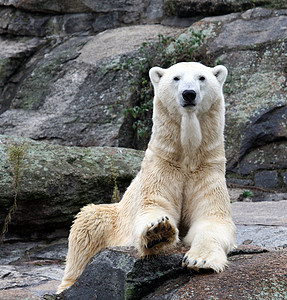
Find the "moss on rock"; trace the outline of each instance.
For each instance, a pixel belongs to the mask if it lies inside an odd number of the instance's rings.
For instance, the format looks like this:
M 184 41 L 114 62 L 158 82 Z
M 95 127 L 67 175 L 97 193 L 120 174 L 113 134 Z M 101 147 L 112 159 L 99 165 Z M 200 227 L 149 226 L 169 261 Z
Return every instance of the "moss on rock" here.
M 114 185 L 114 176 L 116 172 L 118 189 L 123 193 L 140 168 L 143 155 L 141 151 L 121 148 L 97 147 L 90 148 L 68 147 L 53 145 L 16 137 L 0 136 L 0 174 L 1 178 L 0 187 L 0 220 L 4 220 L 9 204 L 13 199 L 13 176 L 10 165 L 7 159 L 7 150 L 12 144 L 26 142 L 28 146 L 28 165 L 20 179 L 18 199 L 18 208 L 10 226 L 10 234 L 28 235 L 33 232 L 40 235 L 46 232 L 51 232 L 63 227 L 68 229 L 74 216 L 83 205 L 90 203 L 107 203 L 111 202 Z

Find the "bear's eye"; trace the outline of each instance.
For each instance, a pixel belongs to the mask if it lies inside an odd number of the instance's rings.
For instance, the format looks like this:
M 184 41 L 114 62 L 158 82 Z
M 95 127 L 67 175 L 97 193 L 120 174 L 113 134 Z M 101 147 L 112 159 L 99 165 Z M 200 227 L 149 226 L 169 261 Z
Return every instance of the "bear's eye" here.
M 205 77 L 204 76 L 200 76 L 199 79 L 199 80 L 203 82 L 204 80 L 205 82 Z
M 179 81 L 181 79 L 177 76 L 172 79 L 175 81 Z

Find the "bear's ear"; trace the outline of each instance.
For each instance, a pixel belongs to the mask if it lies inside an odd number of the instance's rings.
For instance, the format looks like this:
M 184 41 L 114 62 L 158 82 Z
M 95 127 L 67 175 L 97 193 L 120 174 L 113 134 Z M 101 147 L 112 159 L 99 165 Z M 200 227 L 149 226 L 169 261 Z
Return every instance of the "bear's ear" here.
M 228 73 L 228 72 L 226 67 L 222 65 L 219 65 L 215 67 L 212 70 L 212 71 L 214 75 L 222 86 L 225 81 Z
M 149 74 L 151 81 L 154 84 L 152 85 L 156 85 L 159 82 L 165 71 L 165 69 L 158 67 L 154 67 L 150 69 Z

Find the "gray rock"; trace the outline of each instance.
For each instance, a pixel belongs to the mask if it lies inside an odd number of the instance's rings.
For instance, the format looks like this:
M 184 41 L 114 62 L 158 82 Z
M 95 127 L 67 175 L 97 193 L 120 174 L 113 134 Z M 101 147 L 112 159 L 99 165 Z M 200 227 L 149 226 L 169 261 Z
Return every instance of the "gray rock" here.
M 32 58 L 27 67 L 29 71 L 22 73 L 18 87 L 14 85 L 13 95 L 4 93 L 5 105 L 0 116 L 0 134 L 16 135 L 66 145 L 89 146 L 118 146 L 120 141 L 129 133 L 121 130 L 124 122 L 124 110 L 134 101 L 130 81 L 134 80 L 129 73 L 121 68 L 122 59 L 127 56 L 130 58 L 137 55 L 137 51 L 144 41 L 156 40 L 158 33 L 167 34 L 175 34 L 179 30 L 158 25 L 146 25 L 121 28 L 109 31 L 93 37 L 75 37 L 57 45 L 52 49 L 48 48 L 44 58 L 42 52 Z M 134 132 L 129 136 L 130 140 Z
M 239 19 L 229 23 L 224 24 L 221 30 L 221 32 L 211 45 L 213 47 L 213 51 L 232 49 L 239 47 L 243 47 L 265 43 L 275 41 L 283 37 L 286 33 L 287 20 L 287 16 L 266 17 L 251 19 Z M 256 36 L 253 33 L 253 28 L 257 28 Z M 274 29 L 270 29 L 274 27 Z
M 128 12 L 123 15 L 122 17 L 122 21 L 124 25 L 128 24 L 139 23 L 141 19 L 141 13 L 138 11 L 131 11 L 133 12 Z
M 108 12 L 114 11 L 135 12 L 133 11 L 143 12 L 144 8 L 148 1 L 146 0 L 121 0 L 117 1 L 117 4 L 115 5 L 114 1 L 110 0 L 99 1 L 87 0 L 83 0 L 83 1 L 87 7 L 88 6 L 92 11 L 105 13 Z
M 39 37 L 60 35 L 60 36 L 72 34 L 83 34 L 92 30 L 92 25 L 96 18 L 96 16 L 92 13 L 63 14 L 56 15 L 44 14 L 28 11 L 22 11 L 12 8 L 6 8 L 0 7 L 0 33 L 5 34 L 10 34 L 18 36 L 30 36 Z
M 36 239 L 41 237 L 50 238 L 66 236 L 73 218 L 83 205 L 90 203 L 106 203 L 111 202 L 114 186 L 115 177 L 119 189 L 122 194 L 139 169 L 143 156 L 143 152 L 130 149 L 116 148 L 89 148 L 65 147 L 36 142 L 30 140 L 5 136 L 1 136 L 0 151 L 0 174 L 1 178 L 0 187 L 0 213 L 1 227 L 9 209 L 12 205 L 14 197 L 14 182 L 12 170 L 7 158 L 7 151 L 15 142 L 20 144 L 26 142 L 28 146 L 26 165 L 19 182 L 19 192 L 17 202 L 17 209 L 10 224 L 7 239 L 23 237 L 28 237 Z
M 22 243 L 24 242 L 20 242 L 15 245 L 16 244 L 5 244 L 5 246 L 1 245 L 0 250 L 0 265 L 6 265 L 15 263 L 23 258 L 29 251 L 37 246 L 37 242 L 30 242 Z M 3 277 L 3 276 L 5 272 L 3 272 L 0 276 L 0 278 Z
M 246 153 L 242 158 L 239 165 L 239 170 L 240 174 L 244 175 L 248 175 L 264 169 L 270 170 L 275 169 L 286 169 L 287 164 L 286 163 L 286 157 L 287 159 L 286 151 L 287 143 L 282 140 L 280 143 L 278 139 L 276 142 L 267 143 L 259 147 L 253 148 L 248 148 L 249 153 Z M 262 178 L 259 174 L 257 179 Z M 272 117 L 269 121 L 271 123 L 272 121 Z
M 262 172 L 257 172 L 255 175 L 255 186 L 261 187 L 264 188 L 271 188 L 269 189 L 276 188 L 278 185 L 278 175 L 277 171 L 260 171 Z
M 68 245 L 67 241 L 63 242 L 64 241 L 60 241 L 60 242 L 49 245 L 41 246 L 43 247 L 36 249 L 32 249 L 35 251 L 30 251 L 28 255 L 30 259 L 36 260 L 57 261 L 55 260 L 61 261 L 65 261 L 67 253 Z
M 11 6 L 0 6 L 0 33 L 25 36 L 34 36 L 38 37 L 49 36 L 66 36 L 72 34 L 85 34 L 96 33 L 117 26 L 129 24 L 136 24 L 145 23 L 147 18 L 151 24 L 162 18 L 157 15 L 157 19 L 154 19 L 157 7 L 149 6 L 153 11 L 153 17 L 150 9 L 145 13 L 148 0 L 139 0 L 137 1 L 118 1 L 116 6 L 110 1 L 101 2 L 97 1 L 78 1 L 78 6 L 72 2 L 69 4 L 67 0 L 63 3 L 49 3 L 52 1 L 28 1 L 21 2 L 11 1 Z
M 237 245 L 251 244 L 269 249 L 281 248 L 287 246 L 287 218 L 285 212 L 287 208 L 287 200 L 273 202 L 269 201 L 263 202 L 236 202 L 231 204 L 233 221 L 236 225 L 237 233 L 236 232 L 237 241 Z M 281 195 L 281 199 L 284 199 L 284 195 Z
M 62 12 L 69 13 L 77 13 L 90 11 L 89 7 L 85 5 L 84 1 L 78 0 L 47 0 L 43 1 L 35 0 L 26 1 L 18 0 L 0 0 L 0 5 L 11 6 L 21 9 L 47 13 L 64 13 Z
M 245 135 L 242 141 L 241 148 L 239 154 L 239 159 L 241 159 L 250 149 L 254 148 L 259 147 L 266 144 L 276 142 L 276 140 L 283 139 L 287 137 L 287 132 L 284 125 L 287 121 L 287 105 L 279 105 L 274 107 L 268 108 L 264 112 L 260 112 L 248 127 L 245 132 Z M 257 166 L 260 167 L 260 164 Z
M 36 296 L 43 296 L 46 292 L 50 292 L 50 293 L 55 291 L 60 280 L 63 275 L 64 266 L 54 265 L 39 265 L 36 267 L 31 268 L 28 263 L 25 265 L 15 266 L 11 265 L 1 266 L 0 270 L 0 279 L 5 278 L 5 281 L 1 279 L 0 288 L 0 295 L 1 299 L 7 299 L 3 297 L 6 293 L 1 292 L 6 289 L 15 289 L 24 288 L 29 291 L 33 291 L 34 297 L 36 298 L 27 298 L 30 299 L 37 299 Z M 49 280 L 49 289 L 47 289 L 47 283 Z M 14 298 L 8 298 L 11 299 L 16 299 Z
M 232 178 L 228 178 L 227 180 L 227 184 L 231 184 L 232 187 L 232 183 L 236 188 L 236 185 L 243 186 L 251 186 L 253 185 L 253 181 L 249 179 L 242 179 Z
M 10 34 L 24 36 L 32 36 L 43 37 L 48 33 L 48 29 L 46 25 L 50 18 L 49 16 L 43 16 L 39 14 L 35 13 L 27 12 L 26 11 L 20 12 L 13 8 L 6 8 L 0 7 L 0 14 L 1 18 L 0 25 L 0 33 Z
M 0 46 L 1 50 L 0 57 L 0 91 L 2 94 L 2 90 L 8 82 L 12 75 L 14 75 L 21 67 L 25 60 L 38 50 L 40 46 L 44 45 L 46 41 L 36 38 L 7 38 L 0 35 Z M 4 106 L 3 100 L 0 100 L 0 112 L 3 111 L 3 104 Z
M 232 209 L 232 213 L 233 219 L 236 225 L 252 225 L 275 226 L 283 226 L 287 227 L 287 217 L 285 212 L 287 208 L 287 201 L 280 201 L 272 202 L 271 201 L 265 202 L 255 202 L 257 203 L 249 202 L 244 203 L 240 202 L 236 202 L 231 204 Z
M 165 12 L 168 16 L 173 15 L 181 17 L 192 17 L 200 15 L 203 16 L 222 15 L 234 12 L 244 11 L 255 7 L 264 5 L 275 8 L 287 8 L 286 3 L 278 3 L 271 0 L 269 1 L 253 0 L 242 0 L 238 1 L 230 0 L 195 0 L 191 1 L 187 0 L 171 0 L 169 1 L 165 1 Z M 246 16 L 250 16 L 249 12 Z M 267 16 L 267 12 L 265 11 L 265 12 Z
M 248 225 L 236 225 L 237 233 L 236 237 L 237 241 L 237 245 L 241 245 L 250 244 L 265 248 L 272 249 L 281 248 L 286 247 L 287 243 L 287 226 L 278 226 L 274 227 L 270 226 Z
M 117 247 L 109 248 L 95 255 L 90 264 L 88 265 L 83 273 L 72 287 L 65 291 L 60 295 L 60 299 L 93 299 L 96 297 L 100 299 L 140 299 L 154 290 L 163 282 L 171 278 L 173 278 L 185 273 L 181 265 L 183 254 L 176 254 L 168 256 L 162 256 L 152 257 L 147 260 L 142 260 L 137 257 L 132 248 Z
M 67 244 L 67 239 L 63 238 L 52 242 L 43 241 L 27 242 L 19 242 L 5 243 L 1 245 L 0 252 L 0 265 L 22 265 L 32 260 L 35 261 L 47 262 L 53 263 L 57 262 L 58 263 L 64 261 L 66 257 L 68 245 Z M 2 274 L 0 277 L 4 275 Z
M 118 12 L 113 12 L 102 15 L 96 18 L 95 22 L 92 24 L 94 32 L 96 32 L 96 33 L 101 31 L 115 27 L 119 25 L 119 16 Z
M 167 298 L 161 298 L 159 293 L 157 298 L 150 297 L 150 299 L 210 299 L 214 298 L 221 299 L 231 298 L 236 299 L 273 299 L 286 297 L 286 268 L 285 264 L 287 257 L 287 250 L 265 253 L 250 254 L 244 253 L 230 257 L 230 263 L 227 270 L 219 274 L 202 274 L 192 276 L 190 280 L 185 284 L 169 294 Z M 167 289 L 168 283 L 165 287 Z
M 47 25 L 47 32 L 51 35 L 59 34 L 61 35 L 65 34 L 67 35 L 72 34 L 70 35 L 81 34 L 87 34 L 91 31 L 93 22 L 95 21 L 95 17 L 94 14 L 90 13 L 80 13 L 78 14 L 66 14 L 62 16 L 55 16 L 50 19 L 48 24 Z
M 163 17 L 164 13 L 163 9 L 164 7 L 164 1 L 162 0 L 151 0 L 146 10 L 146 16 L 148 20 L 154 20 L 160 19 Z
M 181 260 L 186 249 L 177 249 L 177 254 L 162 256 L 158 256 L 144 260 L 135 259 L 132 250 L 128 251 L 124 248 L 107 249 L 96 255 L 73 286 L 59 295 L 57 299 L 75 300 L 84 298 L 91 299 L 97 298 L 104 299 L 189 299 L 193 298 L 204 299 L 216 295 L 222 300 L 228 295 L 234 296 L 238 299 L 250 299 L 250 295 L 262 295 L 262 291 L 269 290 L 265 294 L 271 297 L 277 296 L 282 297 L 285 292 L 286 277 L 284 278 L 286 251 L 268 252 L 262 248 L 245 246 L 233 252 L 229 258 L 229 267 L 223 272 L 218 275 L 211 271 L 205 271 L 195 272 L 182 269 Z M 274 281 L 283 283 L 274 290 Z M 276 271 L 274 271 L 274 262 L 278 263 Z M 262 268 L 263 272 L 258 272 L 258 268 Z M 238 279 L 241 283 L 238 289 Z

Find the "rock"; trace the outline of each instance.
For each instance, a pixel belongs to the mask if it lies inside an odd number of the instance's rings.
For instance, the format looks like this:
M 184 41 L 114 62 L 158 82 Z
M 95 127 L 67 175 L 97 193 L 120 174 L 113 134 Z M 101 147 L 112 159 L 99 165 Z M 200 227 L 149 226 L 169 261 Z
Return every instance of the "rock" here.
M 276 188 L 278 184 L 278 175 L 277 171 L 262 171 L 255 174 L 255 186 L 262 187 L 266 187 L 272 189 Z
M 160 256 L 152 258 L 148 260 L 142 260 L 137 257 L 135 250 L 127 248 L 116 247 L 114 248 L 109 248 L 95 255 L 90 264 L 88 265 L 83 273 L 72 287 L 61 294 L 61 299 L 78 299 L 86 297 L 86 299 L 93 299 L 96 297 L 100 299 L 141 299 L 157 287 L 166 280 L 185 272 L 181 266 L 182 254 L 175 254 L 171 256 Z
M 1 245 L 0 252 L 0 265 L 6 265 L 17 262 L 19 260 L 20 260 L 28 253 L 34 248 L 37 246 L 37 242 L 30 242 L 22 243 L 24 242 L 19 242 L 15 248 L 15 244 L 9 244 Z M 3 273 L 1 276 L 3 277 Z
M 33 265 L 39 264 L 56 263 L 60 263 L 64 261 L 66 257 L 68 245 L 66 237 L 52 242 L 43 241 L 27 242 L 13 242 L 11 243 L 7 242 L 1 245 L 0 252 L 0 265 L 6 265 L 15 266 L 24 265 L 29 262 L 33 261 Z M 3 273 L 1 276 L 3 277 Z
M 0 294 L 1 300 L 4 299 L 26 299 L 24 298 L 14 298 L 10 296 L 15 295 L 15 296 L 21 295 L 27 295 L 35 298 L 26 298 L 29 299 L 39 299 L 46 293 L 50 293 L 55 291 L 60 280 L 63 275 L 64 268 L 63 264 L 62 266 L 50 264 L 46 265 L 42 265 L 38 261 L 35 266 L 30 265 L 32 264 L 27 263 L 20 266 L 1 266 L 1 272 L 0 279 L 1 277 Z M 5 277 L 5 281 L 3 280 Z
M 42 297 L 46 294 L 55 292 L 63 275 L 64 271 L 63 259 L 67 251 L 67 239 L 54 242 L 50 244 L 45 242 L 12 243 L 12 244 L 7 243 L 1 245 L 0 254 L 0 299 L 10 300 L 21 299 L 43 299 Z M 60 250 L 60 253 L 57 253 L 56 249 Z M 10 264 L 6 264 L 8 260 Z
M 121 130 L 124 122 L 124 110 L 132 104 L 134 94 L 131 90 L 131 77 L 129 73 L 121 68 L 122 57 L 133 57 L 142 43 L 145 41 L 157 39 L 158 33 L 167 34 L 174 34 L 179 30 L 157 25 L 147 25 L 121 28 L 92 37 L 75 37 L 43 50 L 44 54 L 40 51 L 25 66 L 21 77 L 17 79 L 19 84 L 14 88 L 13 95 L 4 93 L 4 103 L 0 120 L 0 134 L 17 135 L 64 145 L 87 146 L 119 146 L 119 140 L 123 140 L 128 133 Z
M 111 201 L 116 179 L 119 190 L 123 193 L 139 169 L 143 156 L 143 152 L 130 149 L 116 148 L 75 148 L 65 147 L 36 142 L 26 139 L 0 136 L 0 172 L 1 176 L 0 189 L 0 213 L 1 227 L 9 209 L 12 205 L 14 197 L 14 182 L 12 170 L 7 158 L 7 151 L 15 142 L 20 144 L 24 142 L 28 145 L 26 166 L 20 178 L 16 212 L 9 227 L 7 239 L 24 237 L 37 238 L 43 237 L 52 238 L 66 236 L 73 218 L 83 205 L 90 203 L 107 203 Z
M 252 225 L 237 225 L 237 241 L 238 245 L 245 245 L 247 240 L 249 245 L 250 244 L 265 248 L 272 249 L 279 249 L 286 248 L 287 242 L 286 236 L 287 234 L 287 226 L 280 226 L 272 227 L 268 226 Z
M 189 282 L 174 292 L 168 294 L 166 298 L 154 297 L 150 295 L 149 299 L 187 299 L 191 298 L 200 299 L 206 299 L 215 297 L 218 299 L 225 299 L 231 297 L 235 299 L 253 299 L 262 298 L 263 299 L 282 298 L 286 297 L 286 275 L 287 267 L 285 263 L 287 256 L 287 250 L 283 251 L 273 252 L 258 254 L 246 254 L 230 257 L 230 264 L 228 269 L 220 274 L 196 275 L 191 277 Z
M 89 11 L 89 9 L 84 3 L 84 1 L 78 0 L 68 0 L 60 1 L 62 0 L 50 1 L 24 0 L 26 1 L 18 0 L 0 0 L 0 5 L 11 6 L 24 10 L 49 13 L 53 12 L 56 13 L 76 13 L 85 12 Z
M 18 10 L 11 8 L 6 9 L 0 8 L 0 14 L 4 17 L 1 22 L 0 32 L 6 34 L 10 34 L 26 36 L 31 36 L 42 37 L 50 33 L 47 29 L 47 24 L 50 18 L 49 16 L 43 16 L 39 14 L 35 14 L 28 12 L 19 12 Z M 4 18 L 4 24 L 2 23 Z
M 0 291 L 1 299 L 4 300 L 20 300 L 27 299 L 31 300 L 35 299 L 36 300 L 40 300 L 40 298 L 34 295 L 33 294 L 32 292 L 24 290 L 2 290 L 4 291 Z
M 271 201 L 265 202 L 261 202 L 251 203 L 253 202 L 244 203 L 236 202 L 231 204 L 232 208 L 233 219 L 236 225 L 250 225 L 279 226 L 287 226 L 287 217 L 285 213 L 287 206 L 287 201 L 283 200 L 284 201 L 280 201 L 272 202 Z
M 31 0 L 27 1 L 11 0 L 1 0 L 0 5 L 11 6 L 18 8 L 22 10 L 26 10 L 34 12 L 51 13 L 72 13 L 101 12 L 109 12 L 114 11 L 131 12 L 136 11 L 143 12 L 145 8 L 147 0 L 138 0 L 134 1 L 130 0 L 126 1 L 122 0 L 119 0 L 116 5 L 111 1 L 98 1 L 86 0 L 58 1 L 43 1 Z
M 287 22 L 286 16 L 272 16 L 272 11 L 269 11 L 269 15 L 266 16 L 265 10 L 262 12 L 259 8 L 255 10 L 251 10 L 259 12 L 254 18 L 246 16 L 244 19 L 239 18 L 230 22 L 226 22 L 221 28 L 221 31 L 211 44 L 212 49 L 213 51 L 228 50 L 234 49 L 240 46 L 241 47 L 254 45 L 261 44 L 266 42 L 270 42 L 277 41 L 285 35 L 286 31 L 285 27 Z M 259 29 L 256 35 L 252 34 L 254 28 Z M 245 38 L 240 34 L 245 31 Z M 275 30 L 271 29 L 274 25 Z M 244 17 L 244 13 L 240 16 Z M 232 34 L 232 37 L 229 35 Z
M 28 36 L 39 37 L 60 35 L 60 36 L 72 34 L 84 34 L 92 30 L 92 25 L 96 18 L 93 13 L 84 13 L 57 15 L 42 15 L 44 14 L 28 11 L 20 11 L 11 7 L 7 8 L 0 8 L 0 14 L 1 18 L 0 25 L 0 33 L 5 34 L 10 34 L 20 36 Z
M 146 13 L 147 19 L 152 20 L 161 20 L 164 15 L 164 9 L 163 11 L 164 5 L 164 0 L 151 0 L 148 7 L 147 8 Z
M 106 14 L 98 17 L 92 24 L 94 32 L 98 32 L 115 27 L 119 25 L 119 17 L 118 12 L 111 12 L 113 13 Z
M 203 16 L 222 15 L 234 12 L 244 11 L 255 7 L 264 5 L 275 8 L 287 8 L 286 3 L 278 3 L 271 0 L 267 1 L 255 0 L 256 1 L 244 0 L 237 1 L 229 0 L 192 0 L 194 1 L 186 0 L 170 0 L 165 2 L 165 11 L 167 15 L 175 15 L 182 18 L 198 16 L 199 15 Z
M 181 261 L 186 249 L 177 249 L 175 254 L 171 254 L 164 256 L 158 256 L 144 260 L 140 260 L 134 257 L 133 249 L 120 248 L 109 248 L 95 255 L 91 262 L 73 286 L 59 295 L 56 299 L 63 299 L 70 300 L 87 298 L 92 299 L 96 298 L 103 299 L 185 299 L 193 298 L 202 299 L 215 295 L 222 299 L 231 294 L 241 299 L 247 299 L 251 295 L 267 295 L 272 298 L 275 294 L 280 297 L 284 296 L 286 280 L 285 276 L 287 252 L 283 251 L 265 253 L 264 249 L 242 247 L 240 251 L 231 252 L 229 268 L 220 274 L 216 274 L 211 271 L 188 271 L 181 267 Z M 240 276 L 240 288 L 238 290 L 238 280 Z M 263 269 L 263 272 L 258 272 L 258 268 Z
M 287 200 L 272 202 L 271 201 L 265 202 L 258 202 L 254 203 L 250 202 L 236 202 L 231 204 L 232 208 L 232 216 L 237 228 L 237 244 L 241 245 L 248 240 L 254 245 L 271 249 L 282 247 L 287 244 L 287 218 L 285 212 L 287 208 Z
M 7 98 L 10 99 L 14 92 L 15 88 L 15 80 L 14 80 L 8 84 L 8 83 L 12 76 L 19 72 L 22 64 L 42 46 L 46 43 L 44 41 L 37 38 L 8 38 L 0 36 L 0 46 L 1 50 L 0 57 L 0 94 L 5 87 Z M 9 106 L 8 100 L 5 104 L 1 96 L 0 105 L 0 114 Z
M 102 2 L 86 0 L 60 1 L 2 1 L 0 3 L 0 33 L 5 34 L 21 35 L 41 37 L 46 36 L 64 36 L 72 34 L 85 35 L 93 34 L 117 26 L 123 26 L 129 24 L 159 23 L 164 17 L 163 5 L 162 0 L 160 2 L 156 1 L 150 2 L 146 0 L 126 1 L 117 1 L 117 6 L 111 1 Z

